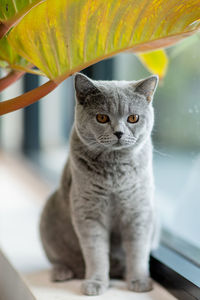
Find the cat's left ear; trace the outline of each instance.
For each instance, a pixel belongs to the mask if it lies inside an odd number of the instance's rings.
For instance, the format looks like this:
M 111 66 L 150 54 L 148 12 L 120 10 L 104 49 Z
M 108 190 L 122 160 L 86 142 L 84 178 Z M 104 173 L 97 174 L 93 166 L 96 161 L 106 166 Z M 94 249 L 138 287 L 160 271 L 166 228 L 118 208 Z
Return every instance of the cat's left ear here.
M 152 100 L 156 89 L 158 84 L 159 78 L 157 75 L 153 75 L 145 79 L 139 81 L 135 83 L 135 88 L 134 92 L 138 93 L 146 97 L 147 101 L 150 103 Z
M 94 84 L 92 80 L 85 75 L 81 73 L 76 73 L 74 79 L 75 83 L 75 87 L 77 99 L 79 103 L 79 104 L 83 105 L 85 102 L 87 96 L 90 95 L 95 95 L 100 93 L 100 92 L 96 86 Z

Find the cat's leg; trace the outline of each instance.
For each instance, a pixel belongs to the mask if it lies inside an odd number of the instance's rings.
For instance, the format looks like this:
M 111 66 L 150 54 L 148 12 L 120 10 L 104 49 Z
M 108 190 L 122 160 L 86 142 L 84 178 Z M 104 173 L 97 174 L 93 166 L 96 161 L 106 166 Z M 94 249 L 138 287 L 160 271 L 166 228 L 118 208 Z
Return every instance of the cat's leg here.
M 122 237 L 123 235 L 123 244 L 126 256 L 126 278 L 129 289 L 138 292 L 144 292 L 152 290 L 152 282 L 149 276 L 149 260 L 151 247 L 152 229 L 152 214 L 149 210 L 148 212 L 142 212 L 136 213 L 131 216 L 127 216 L 127 220 L 129 220 L 129 223 L 125 224 L 124 223 Z
M 49 260 L 53 266 L 51 277 L 53 281 L 61 281 L 68 280 L 73 277 L 78 278 L 83 278 L 84 274 L 84 263 L 81 251 L 77 237 L 72 226 L 69 214 L 70 210 L 67 203 L 63 203 L 58 191 L 55 191 L 49 198 L 43 210 L 40 222 L 40 234 L 43 247 Z
M 86 270 L 85 275 L 85 279 L 82 285 L 82 290 L 83 294 L 88 295 L 99 295 L 103 293 L 107 288 L 109 284 L 109 235 L 108 231 L 101 222 L 95 219 L 89 218 L 86 217 L 84 221 L 78 220 L 75 217 L 74 224 L 81 247 L 85 263 Z
M 52 281 L 66 281 L 71 279 L 74 278 L 74 274 L 69 267 L 63 264 L 54 264 L 53 267 L 51 274 L 51 277 Z

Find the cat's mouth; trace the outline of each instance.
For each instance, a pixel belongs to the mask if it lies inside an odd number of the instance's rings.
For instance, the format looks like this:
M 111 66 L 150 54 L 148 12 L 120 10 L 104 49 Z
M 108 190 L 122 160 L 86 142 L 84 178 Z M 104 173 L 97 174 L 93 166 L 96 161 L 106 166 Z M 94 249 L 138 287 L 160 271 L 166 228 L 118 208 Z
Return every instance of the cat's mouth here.
M 132 146 L 134 143 L 135 145 L 136 139 L 122 139 L 124 140 L 118 139 L 120 140 L 116 141 L 117 142 L 112 145 L 115 147 L 125 147 Z
M 120 148 L 125 147 L 131 144 L 127 144 L 124 140 L 118 140 L 117 142 L 112 145 L 116 148 Z
M 134 143 L 135 145 L 136 139 L 134 138 L 135 139 L 131 138 L 133 139 L 128 138 L 130 139 L 118 139 L 117 141 L 107 140 L 101 140 L 97 142 L 101 144 L 102 144 L 107 147 L 120 148 L 128 147 L 133 145 Z

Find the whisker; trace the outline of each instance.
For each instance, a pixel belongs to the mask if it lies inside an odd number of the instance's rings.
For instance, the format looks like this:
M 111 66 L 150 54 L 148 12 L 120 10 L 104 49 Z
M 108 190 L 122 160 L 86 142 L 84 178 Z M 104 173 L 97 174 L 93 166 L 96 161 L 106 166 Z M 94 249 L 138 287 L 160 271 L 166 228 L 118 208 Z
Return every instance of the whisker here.
M 162 156 L 170 158 L 172 158 L 172 156 L 166 153 L 159 151 L 158 150 L 154 148 L 153 151 L 154 152 L 155 152 L 161 155 Z

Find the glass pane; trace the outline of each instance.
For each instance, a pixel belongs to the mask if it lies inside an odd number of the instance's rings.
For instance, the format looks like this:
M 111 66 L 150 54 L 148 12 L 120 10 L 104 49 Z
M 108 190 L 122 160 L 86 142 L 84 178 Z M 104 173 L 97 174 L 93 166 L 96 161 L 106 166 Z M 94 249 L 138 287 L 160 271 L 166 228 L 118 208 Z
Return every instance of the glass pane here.
M 61 172 L 67 157 L 68 149 L 68 141 L 71 129 L 73 123 L 74 113 L 74 106 L 75 102 L 74 100 L 73 81 L 72 76 L 66 80 L 51 93 L 49 94 L 40 101 L 40 143 L 41 149 L 38 154 L 38 158 L 41 165 L 41 170 L 44 170 L 46 176 L 53 180 L 57 184 L 60 179 Z M 44 83 L 46 79 L 41 78 L 41 82 L 40 84 Z
M 200 207 L 200 186 L 199 182 L 200 166 L 200 57 L 200 36 L 196 35 L 167 50 L 170 60 L 169 68 L 166 76 L 160 84 L 155 96 L 154 102 L 155 116 L 155 123 L 152 136 L 154 145 L 154 169 L 156 189 L 156 198 L 164 230 L 162 238 L 166 243 L 194 261 L 200 264 L 200 219 L 199 215 Z M 126 79 L 126 80 L 139 79 L 148 76 L 147 72 L 133 55 L 122 54 L 116 58 L 116 79 Z
M 19 110 L 14 112 L 13 112 L 0 117 L 0 145 L 1 149 L 2 149 L 13 154 L 17 152 L 21 151 L 23 135 L 23 110 Z M 0 97 L 0 101 L 11 99 L 22 94 L 23 92 L 23 79 L 21 78 L 2 92 L 1 93 Z M 8 73 L 2 70 L 1 70 L 1 74 L 0 74 L 3 78 Z

